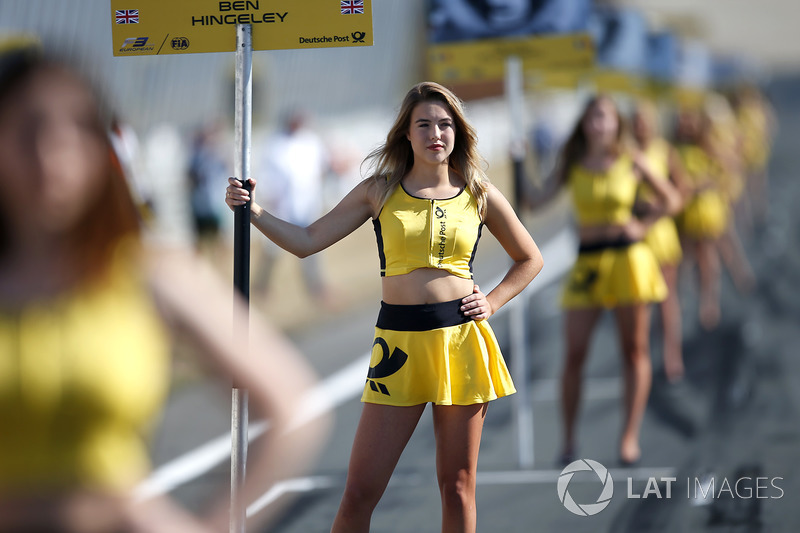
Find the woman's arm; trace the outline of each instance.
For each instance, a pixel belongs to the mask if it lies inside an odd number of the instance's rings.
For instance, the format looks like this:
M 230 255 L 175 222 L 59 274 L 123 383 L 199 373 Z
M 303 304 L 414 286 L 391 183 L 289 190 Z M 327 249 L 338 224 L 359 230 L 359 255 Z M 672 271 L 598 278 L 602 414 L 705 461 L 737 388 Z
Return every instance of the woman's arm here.
M 311 417 L 307 402 L 312 387 L 316 382 L 315 375 L 298 350 L 262 316 L 251 311 L 248 326 L 246 303 L 240 298 L 234 296 L 232 288 L 224 284 L 203 260 L 185 253 L 167 252 L 152 255 L 148 263 L 150 284 L 165 317 L 172 326 L 195 347 L 197 354 L 214 374 L 235 382 L 237 386 L 248 390 L 251 409 L 258 416 L 267 419 L 270 425 L 266 434 L 252 443 L 243 495 L 244 501 L 251 502 L 266 491 L 275 481 L 296 475 L 310 468 L 327 435 L 328 417 Z M 210 507 L 207 521 L 212 531 L 228 531 L 228 499 L 222 496 L 217 504 Z
M 513 262 L 503 280 L 484 297 L 476 285 L 474 293 L 464 299 L 464 309 L 467 314 L 477 320 L 488 318 L 525 288 L 543 268 L 543 258 L 534 240 L 519 219 L 509 202 L 496 187 L 489 184 L 488 201 L 485 224 L 511 258 Z
M 681 200 L 680 210 L 682 210 L 693 194 L 693 190 L 683 164 L 678 153 L 674 148 L 670 146 L 668 154 L 668 163 L 669 179 L 677 190 L 680 196 Z
M 642 153 L 640 152 L 634 156 L 634 170 L 643 182 L 647 183 L 654 192 L 657 198 L 657 203 L 651 213 L 647 214 L 646 219 L 652 222 L 665 215 L 675 215 L 680 211 L 682 204 L 682 200 L 679 191 L 666 179 L 662 179 L 654 174 L 649 167 Z
M 377 195 L 375 182 L 369 178 L 360 183 L 349 193 L 328 213 L 307 227 L 298 226 L 277 218 L 266 211 L 253 200 L 251 207 L 251 223 L 268 238 L 282 248 L 301 258 L 319 252 L 350 234 L 367 220 L 374 215 Z M 241 182 L 234 178 L 229 178 L 229 185 L 226 190 L 226 203 L 231 209 L 244 204 L 251 198 L 251 193 L 241 186 Z M 256 180 L 250 179 L 249 183 L 254 192 L 256 184 Z
M 563 167 L 563 163 L 558 161 L 549 176 L 544 182 L 543 186 L 534 193 L 529 194 L 524 200 L 524 205 L 530 209 L 537 209 L 553 200 L 563 188 L 566 181 L 566 171 Z

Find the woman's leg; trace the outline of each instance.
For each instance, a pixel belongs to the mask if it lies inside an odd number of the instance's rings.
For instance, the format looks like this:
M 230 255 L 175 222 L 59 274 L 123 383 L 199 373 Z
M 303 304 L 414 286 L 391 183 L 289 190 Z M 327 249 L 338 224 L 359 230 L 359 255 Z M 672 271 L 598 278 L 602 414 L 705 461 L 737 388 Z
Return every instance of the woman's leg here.
M 351 454 L 345 490 L 338 512 L 331 530 L 332 533 L 368 533 L 372 513 L 383 493 L 402 452 L 416 427 L 426 404 L 408 407 L 399 407 L 364 403 Z
M 624 462 L 636 462 L 641 454 L 639 442 L 640 427 L 648 399 L 652 380 L 652 371 L 649 348 L 650 305 L 640 304 L 616 308 L 615 312 L 622 351 L 624 382 L 624 414 L 623 429 L 620 444 L 620 460 Z
M 566 352 L 564 365 L 562 369 L 561 384 L 563 428 L 564 436 L 561 458 L 562 462 L 572 459 L 575 452 L 575 427 L 580 399 L 582 379 L 582 372 L 588 350 L 592 332 L 602 313 L 602 308 L 591 308 L 587 309 L 572 309 L 567 311 L 565 318 Z
M 666 298 L 660 305 L 661 316 L 664 340 L 664 367 L 666 375 L 669 381 L 677 381 L 683 376 L 684 370 L 682 355 L 682 329 L 680 304 L 678 298 L 678 265 L 662 265 L 662 273 L 668 288 L 668 293 Z
M 751 292 L 755 285 L 755 277 L 733 220 L 731 220 L 727 229 L 716 243 L 719 255 L 725 267 L 727 268 L 736 287 L 740 293 L 747 293 Z
M 752 171 L 748 179 L 748 185 L 749 195 L 753 202 L 753 218 L 755 225 L 762 226 L 766 223 L 769 201 L 768 195 L 769 189 L 768 170 L 765 166 L 764 168 Z
M 713 329 L 718 325 L 720 318 L 720 296 L 719 292 L 720 276 L 720 259 L 714 241 L 709 239 L 696 241 L 696 254 L 700 283 L 700 297 L 699 319 L 704 329 L 709 330 Z
M 483 425 L 488 403 L 463 406 L 433 406 L 434 429 L 436 440 L 436 459 L 437 473 L 442 504 L 442 533 L 474 533 L 476 529 L 476 514 L 475 491 L 478 455 Z

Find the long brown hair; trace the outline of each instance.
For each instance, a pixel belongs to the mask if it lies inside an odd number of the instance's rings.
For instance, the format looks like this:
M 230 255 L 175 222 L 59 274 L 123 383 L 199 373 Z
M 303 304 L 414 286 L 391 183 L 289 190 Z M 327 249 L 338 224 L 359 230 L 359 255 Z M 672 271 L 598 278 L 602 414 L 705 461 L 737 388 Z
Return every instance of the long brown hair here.
M 641 142 L 644 141 L 637 136 L 635 121 L 637 120 L 642 121 L 649 133 L 650 137 L 647 141 L 651 141 L 660 137 L 660 126 L 658 106 L 650 99 L 641 98 L 635 101 L 633 112 L 631 116 L 631 134 L 637 145 L 642 149 Z
M 485 215 L 488 190 L 488 178 L 485 172 L 486 162 L 477 150 L 477 134 L 475 129 L 466 119 L 462 102 L 453 92 L 443 86 L 433 82 L 422 82 L 412 87 L 406 94 L 394 123 L 388 134 L 384 144 L 370 153 L 364 161 L 374 167 L 372 177 L 377 183 L 381 192 L 379 205 L 382 206 L 398 185 L 403 177 L 411 170 L 414 162 L 414 154 L 406 135 L 409 131 L 412 112 L 417 104 L 428 101 L 436 101 L 444 103 L 452 115 L 455 128 L 455 144 L 448 162 L 449 166 L 465 180 L 467 187 L 476 199 L 481 216 Z
M 588 143 L 584 129 L 584 123 L 587 117 L 594 107 L 604 101 L 610 102 L 614 108 L 618 123 L 618 127 L 615 145 L 611 148 L 618 156 L 624 152 L 626 140 L 626 123 L 617 105 L 610 96 L 603 94 L 597 94 L 587 101 L 573 129 L 562 148 L 559 161 L 559 181 L 565 181 L 570 169 L 581 161 L 587 155 Z
M 96 108 L 91 118 L 91 128 L 104 145 L 105 161 L 105 177 L 95 201 L 65 235 L 66 242 L 78 251 L 75 255 L 80 263 L 78 267 L 83 277 L 90 277 L 102 271 L 108 265 L 115 248 L 126 237 L 132 237 L 137 243 L 141 233 L 140 218 L 118 159 L 109 139 L 110 113 L 99 92 L 77 69 L 61 58 L 43 55 L 40 50 L 23 49 L 0 54 L 0 107 L 7 104 L 6 100 L 17 94 L 35 75 L 44 71 L 61 71 L 81 82 L 92 95 Z M 9 242 L 7 214 L 0 212 L 0 258 L 9 252 Z

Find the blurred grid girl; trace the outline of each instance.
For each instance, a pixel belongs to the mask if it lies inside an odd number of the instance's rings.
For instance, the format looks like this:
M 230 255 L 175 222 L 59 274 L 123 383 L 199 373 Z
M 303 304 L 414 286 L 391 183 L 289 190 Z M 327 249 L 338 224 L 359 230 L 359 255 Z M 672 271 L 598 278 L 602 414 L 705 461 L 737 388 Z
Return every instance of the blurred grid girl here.
M 250 390 L 253 409 L 270 418 L 273 426 L 266 439 L 255 446 L 245 494 L 252 499 L 275 478 L 299 472 L 311 458 L 322 435 L 319 424 L 309 425 L 295 433 L 296 441 L 282 434 L 298 409 L 290 394 L 303 393 L 313 384 L 313 375 L 294 348 L 266 323 L 254 335 L 254 343 L 270 357 L 248 356 L 245 339 L 232 337 L 231 288 L 220 283 L 207 266 L 182 252 L 158 250 L 144 245 L 138 213 L 108 138 L 109 113 L 87 80 L 65 62 L 25 49 L 0 55 L 0 358 L 0 531 L 48 533 L 218 531 L 228 528 L 228 503 L 225 498 L 208 502 L 205 517 L 192 516 L 166 496 L 137 502 L 131 490 L 150 472 L 145 440 L 165 402 L 170 383 L 171 332 L 179 332 L 205 363 L 222 376 L 236 379 Z
M 619 460 L 624 466 L 637 462 L 641 454 L 639 439 L 640 427 L 649 394 L 652 376 L 649 347 L 650 305 L 666 298 L 667 288 L 656 258 L 644 239 L 649 227 L 663 215 L 676 211 L 680 202 L 679 194 L 667 181 L 655 176 L 642 154 L 626 145 L 624 122 L 614 101 L 605 95 L 598 95 L 588 101 L 563 147 L 558 165 L 539 197 L 531 202 L 534 207 L 551 199 L 564 187 L 568 190 L 574 204 L 580 243 L 578 258 L 567 278 L 562 297 L 565 314 L 566 353 L 562 373 L 562 392 L 563 440 L 559 462 L 566 464 L 576 458 L 576 425 L 582 387 L 582 375 L 592 334 L 605 308 L 613 310 L 620 338 L 624 384 L 623 424 L 618 446 Z M 639 188 L 644 182 L 653 191 L 653 199 L 647 207 L 647 213 L 637 217 L 635 205 Z

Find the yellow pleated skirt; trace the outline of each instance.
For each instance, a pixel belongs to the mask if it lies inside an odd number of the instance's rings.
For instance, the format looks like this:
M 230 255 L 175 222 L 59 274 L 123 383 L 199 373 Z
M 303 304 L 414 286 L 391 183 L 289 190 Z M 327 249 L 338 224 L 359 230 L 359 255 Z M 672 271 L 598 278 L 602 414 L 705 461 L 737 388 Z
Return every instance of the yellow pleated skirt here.
M 744 157 L 745 165 L 747 171 L 752 173 L 762 171 L 767 165 L 770 155 L 770 148 L 769 143 L 761 141 L 750 140 L 745 142 L 742 152 Z
M 591 308 L 600 307 L 611 308 L 630 305 L 663 301 L 667 295 L 667 287 L 662 274 L 661 269 L 651 248 L 643 242 L 637 242 L 624 247 L 612 247 L 594 251 L 580 252 L 563 288 L 561 303 L 564 308 Z
M 645 237 L 645 242 L 651 249 L 659 265 L 675 265 L 679 264 L 682 258 L 682 250 L 676 225 L 674 221 L 671 217 L 663 217 L 652 225 Z
M 400 406 L 417 405 L 430 402 L 439 405 L 468 405 L 487 402 L 516 392 L 495 336 L 487 321 L 474 321 L 460 313 L 461 298 L 450 302 L 420 305 L 393 305 L 382 303 L 375 334 L 369 369 L 361 402 Z
M 681 214 L 676 218 L 679 231 L 691 238 L 699 240 L 708 239 L 717 239 L 727 228 L 729 212 L 728 205 L 721 193 L 714 190 L 707 190 L 699 193 L 692 199 Z
M 743 175 L 738 173 L 728 175 L 725 181 L 725 193 L 730 202 L 736 204 L 742 196 L 745 186 L 745 179 Z

